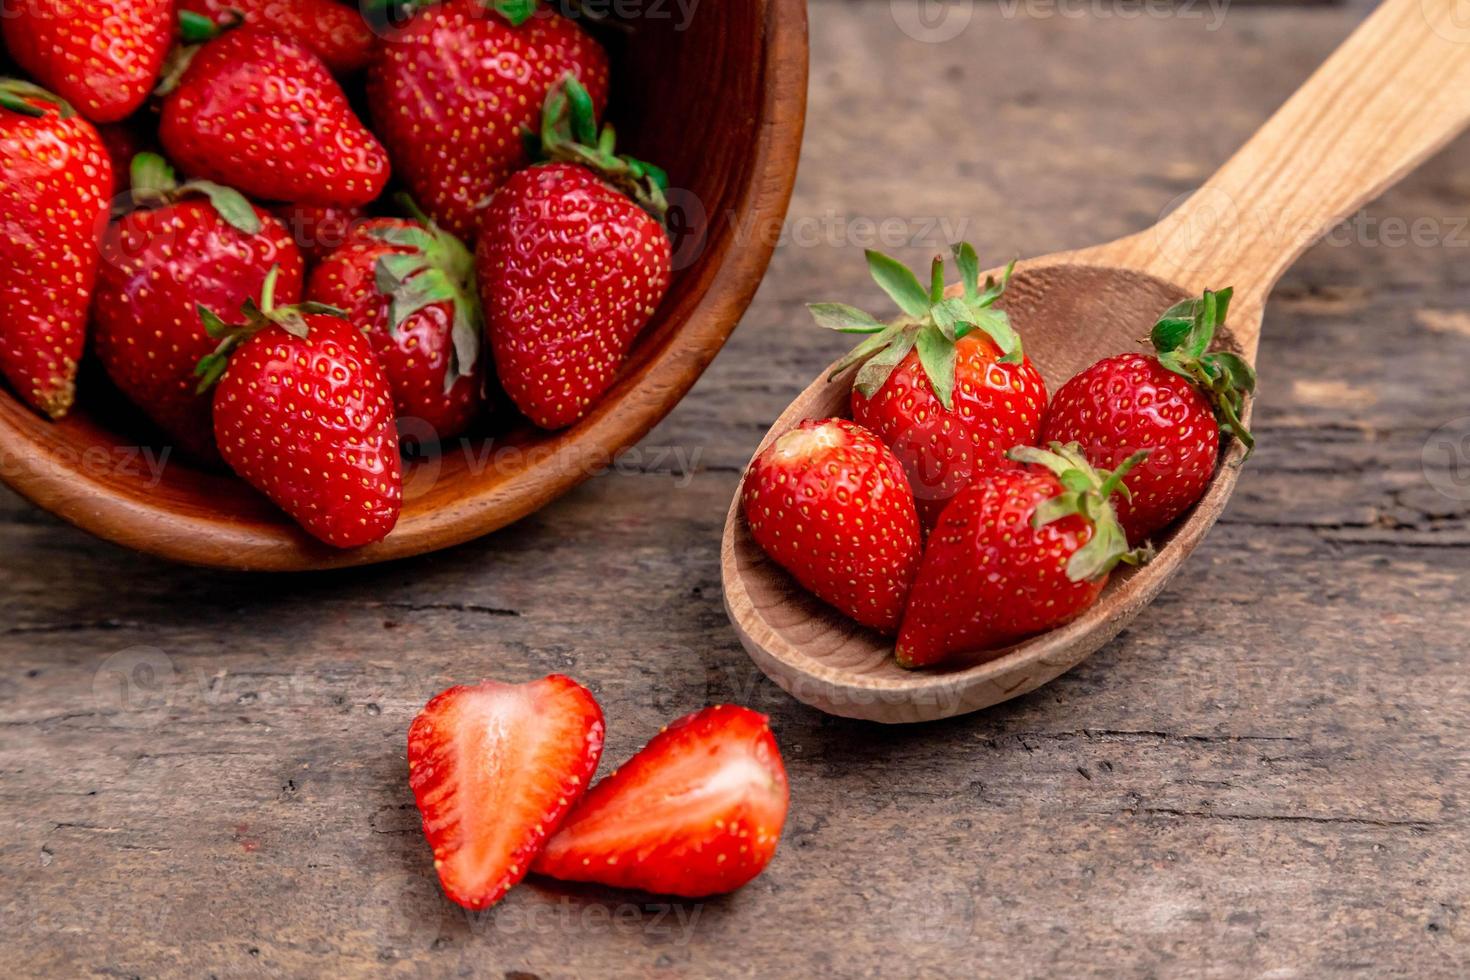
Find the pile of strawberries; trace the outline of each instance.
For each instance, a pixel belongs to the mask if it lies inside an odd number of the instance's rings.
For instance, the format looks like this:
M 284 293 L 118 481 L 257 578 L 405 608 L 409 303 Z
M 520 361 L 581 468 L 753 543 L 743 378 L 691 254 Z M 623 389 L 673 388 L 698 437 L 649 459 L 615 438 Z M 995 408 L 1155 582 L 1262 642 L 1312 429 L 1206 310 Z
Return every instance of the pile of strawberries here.
M 395 527 L 403 496 L 397 420 L 413 418 L 444 440 L 464 433 L 495 399 L 491 378 L 534 425 L 553 430 L 578 422 L 604 394 L 671 282 L 671 247 L 662 223 L 667 177 L 653 165 L 616 153 L 611 127 L 597 128 L 610 91 L 607 53 L 576 23 L 529 0 L 365 0 L 361 8 L 333 0 L 29 0 L 3 19 L 4 42 L 19 71 L 1 68 L 0 119 L 0 377 L 33 408 L 55 420 L 70 412 L 87 343 L 113 383 L 173 441 L 203 463 L 227 464 L 320 540 L 342 548 L 378 541 Z M 379 32 L 371 29 L 362 10 L 385 13 Z
M 434 697 L 414 720 L 408 735 L 409 777 L 442 886 L 452 900 L 471 909 L 488 908 L 531 871 L 567 881 L 591 882 L 661 894 L 698 897 L 733 891 L 757 876 L 773 858 L 787 815 L 790 792 L 782 759 L 765 717 L 746 708 L 719 704 L 671 722 L 632 758 L 588 790 L 601 758 L 604 736 L 604 714 L 591 693 L 569 677 L 555 675 L 519 686 L 492 681 L 451 688 Z
M 968 244 L 955 247 L 963 292 L 946 297 L 943 259 L 935 258 L 927 288 L 910 270 L 883 254 L 867 253 L 872 275 L 903 312 L 888 324 L 843 303 L 813 304 L 812 315 L 825 328 L 871 335 L 840 364 L 833 378 L 858 364 L 851 395 L 851 419 L 808 420 L 776 439 L 750 464 L 741 505 L 754 540 L 807 589 L 863 626 L 897 637 L 895 659 L 908 669 L 939 664 L 960 656 L 986 660 L 1020 639 L 1066 624 L 1096 602 L 1113 568 L 1150 559 L 1149 538 L 1172 523 L 1202 496 L 1217 466 L 1223 434 L 1236 437 L 1249 452 L 1254 441 L 1240 419 L 1256 380 L 1250 364 L 1233 352 L 1209 350 L 1229 308 L 1230 288 L 1179 303 L 1162 314 L 1150 334 L 1155 354 L 1130 353 L 1102 359 L 1065 383 L 1051 398 L 1004 311 L 996 307 L 1012 273 L 981 283 L 977 254 Z

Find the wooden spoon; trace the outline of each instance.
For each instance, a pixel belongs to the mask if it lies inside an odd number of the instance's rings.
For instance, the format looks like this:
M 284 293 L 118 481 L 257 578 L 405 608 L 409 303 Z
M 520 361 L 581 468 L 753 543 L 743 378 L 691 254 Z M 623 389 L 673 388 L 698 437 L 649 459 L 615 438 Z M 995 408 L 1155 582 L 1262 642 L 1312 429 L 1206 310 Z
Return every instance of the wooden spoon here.
M 1116 242 L 1022 262 L 1003 303 L 1051 389 L 1103 356 L 1137 348 L 1160 311 L 1207 288 L 1236 287 L 1230 320 L 1218 343 L 1255 362 L 1265 299 L 1281 275 L 1304 250 L 1343 218 L 1389 187 L 1470 124 L 1470 18 L 1456 18 L 1457 0 L 1387 0 L 1216 175 L 1153 228 Z M 1031 691 L 1067 670 L 1114 637 L 1161 589 L 1218 518 L 1236 482 L 1242 450 L 1234 441 L 1205 495 L 1159 542 L 1159 557 L 1141 569 L 1116 572 L 1098 604 L 1073 623 L 1009 648 L 936 669 L 907 672 L 892 661 L 892 640 L 859 627 L 802 590 L 751 538 L 736 497 L 730 506 L 721 547 L 726 609 L 746 650 L 764 673 L 797 699 L 833 714 L 890 723 L 932 720 L 973 711 Z M 757 452 L 804 419 L 847 414 L 852 371 L 828 383 L 828 371 L 803 392 L 771 427 Z

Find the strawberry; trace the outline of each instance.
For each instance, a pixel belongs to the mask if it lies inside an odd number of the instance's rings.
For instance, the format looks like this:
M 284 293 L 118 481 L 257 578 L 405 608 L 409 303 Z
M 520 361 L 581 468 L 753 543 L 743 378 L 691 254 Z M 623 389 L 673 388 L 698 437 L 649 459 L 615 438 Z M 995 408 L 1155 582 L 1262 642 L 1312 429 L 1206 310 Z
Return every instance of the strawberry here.
M 1026 357 L 1005 313 L 993 307 L 1010 281 L 1009 267 L 1000 284 L 989 278 L 981 289 L 977 254 L 968 243 L 953 248 L 963 281 L 963 294 L 945 299 L 943 258 L 934 259 L 928 291 L 911 271 L 887 256 L 869 250 L 867 257 L 871 274 L 905 314 L 887 325 L 853 307 L 837 303 L 813 304 L 810 308 L 819 325 L 844 332 L 873 334 L 838 365 L 838 372 L 862 362 L 853 384 L 852 418 L 874 432 L 894 451 L 906 470 L 924 527 L 932 527 L 948 500 L 985 472 L 1014 467 L 1004 454 L 1014 445 L 1036 443 L 1048 395 L 1041 374 Z
M 591 98 L 581 84 L 570 78 L 548 98 L 542 132 L 542 151 L 553 161 L 516 173 L 499 188 L 486 212 L 475 259 L 494 360 L 503 387 L 519 409 L 537 425 L 547 429 L 565 428 L 583 417 L 612 384 L 628 350 L 661 301 L 672 276 L 671 243 L 659 219 L 666 210 L 663 173 L 647 163 L 614 155 L 611 127 L 597 137 Z
M 1032 464 L 1033 469 L 990 470 L 950 500 L 930 536 L 901 627 L 895 654 L 899 665 L 910 668 L 933 665 L 962 652 L 989 651 L 1070 622 L 1096 601 L 1112 569 L 1120 562 L 1139 564 L 1152 556 L 1148 548 L 1131 551 L 1110 503 L 1113 492 L 1128 493 L 1121 480 L 1146 454 L 1132 456 L 1111 473 L 1094 469 L 1074 446 L 1053 444 L 1050 451 L 1020 446 L 1009 453 L 1015 462 Z
M 258 295 L 272 266 L 280 269 L 275 295 L 293 303 L 301 296 L 304 273 L 302 256 L 280 223 L 233 190 L 203 180 L 179 185 L 170 166 L 158 155 L 143 152 L 134 159 L 131 169 L 133 210 L 109 229 L 102 243 L 102 260 L 94 302 L 95 350 L 117 387 L 188 451 L 205 460 L 217 459 L 209 400 L 197 391 L 196 364 L 217 347 L 199 319 L 198 305 L 217 310 L 237 309 L 248 299 Z
M 0 78 L 0 229 L 0 373 L 23 400 L 51 418 L 66 416 L 74 400 L 77 366 L 84 350 L 87 315 L 97 272 L 99 235 L 105 226 L 113 185 L 112 167 L 97 131 L 61 99 L 29 83 Z
M 357 547 L 383 539 L 397 522 L 402 500 L 402 470 L 388 381 L 360 329 L 342 317 L 342 311 L 312 303 L 276 308 L 273 300 L 280 270 L 270 271 L 257 304 L 251 299 L 241 306 L 245 322 L 231 327 L 205 307 L 199 311 L 211 336 L 220 342 L 216 350 L 198 363 L 202 391 L 218 383 L 213 398 L 215 437 L 221 455 L 234 471 L 278 505 L 311 534 L 335 548 Z
M 689 715 L 665 727 L 635 756 L 587 793 L 535 861 L 533 871 L 563 880 L 591 882 L 654 893 L 696 898 L 733 891 L 756 877 L 774 856 L 787 814 L 790 794 L 784 765 L 765 716 L 741 707 L 720 704 Z
M 807 420 L 774 441 L 751 463 L 742 492 L 742 508 L 755 541 L 808 590 L 859 623 L 889 634 L 896 632 L 920 559 L 922 541 L 914 500 L 902 468 L 892 452 L 869 431 L 845 419 Z
M 231 27 L 241 23 L 253 25 L 304 44 L 335 74 L 347 74 L 365 69 L 373 53 L 374 35 L 361 13 L 356 8 L 331 0 L 179 0 L 180 16 L 188 31 L 201 29 L 190 25 L 190 17 L 200 18 L 217 27 Z
M 173 0 L 25 0 L 0 14 L 5 41 L 16 62 L 27 73 L 76 107 L 82 115 L 94 122 L 113 122 L 129 116 L 143 104 L 157 81 L 174 36 Z
M 216 181 L 259 199 L 346 207 L 365 204 L 380 196 L 389 175 L 388 160 L 380 144 L 355 116 L 344 93 L 322 62 L 301 43 L 250 27 L 235 28 L 188 51 L 164 83 L 160 139 L 169 156 L 189 175 Z
M 441 441 L 463 433 L 479 408 L 482 380 L 480 348 L 484 322 L 476 288 L 473 257 L 459 241 L 420 213 L 417 221 L 374 219 L 354 228 L 348 243 L 330 254 L 311 274 L 308 298 L 345 309 L 352 322 L 363 324 L 392 388 L 397 416 L 425 421 Z
M 471 241 L 480 229 L 479 213 L 486 199 L 511 173 L 529 162 L 521 132 L 535 128 L 539 111 L 552 88 L 570 73 L 585 85 L 599 114 L 607 101 L 608 61 L 604 50 L 572 20 L 521 0 L 451 0 L 416 13 L 403 27 L 386 36 L 369 71 L 368 95 L 376 130 L 387 144 L 396 170 L 414 196 L 434 219 L 463 240 Z
M 310 264 L 318 263 L 334 250 L 346 244 L 351 230 L 365 220 L 366 212 L 362 207 L 341 207 L 306 204 L 278 204 L 271 207 L 272 212 L 285 224 Z
M 1151 335 L 1157 356 L 1129 353 L 1103 359 L 1071 379 L 1058 390 L 1048 410 L 1044 429 L 1045 439 L 1079 443 L 1088 459 L 1100 467 L 1114 467 L 1139 450 L 1149 450 L 1148 460 L 1129 476 L 1130 497 L 1117 503 L 1118 517 L 1130 541 L 1141 541 L 1173 522 L 1204 494 L 1217 464 L 1222 431 L 1239 439 L 1249 453 L 1255 441 L 1240 419 L 1246 397 L 1255 390 L 1255 373 L 1249 362 L 1229 351 L 1206 353 L 1227 312 L 1232 289 L 1205 292 L 1201 299 L 1183 301 L 1162 314 Z
M 584 792 L 596 770 L 603 748 L 604 722 L 600 707 L 585 688 L 565 676 L 555 675 L 518 686 L 487 680 L 475 686 L 455 686 L 434 697 L 414 719 L 408 734 L 409 779 L 443 889 L 451 900 L 472 910 L 490 907 L 525 876 L 537 854 Z

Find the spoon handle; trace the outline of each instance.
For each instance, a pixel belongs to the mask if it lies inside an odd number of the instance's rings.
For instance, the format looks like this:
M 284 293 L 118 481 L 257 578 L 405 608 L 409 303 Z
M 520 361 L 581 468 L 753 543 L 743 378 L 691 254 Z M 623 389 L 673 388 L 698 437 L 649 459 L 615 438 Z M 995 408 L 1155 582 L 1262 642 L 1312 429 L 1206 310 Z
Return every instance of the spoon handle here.
M 1465 0 L 1386 0 L 1286 103 L 1201 189 L 1134 243 L 1146 257 L 1141 264 L 1154 273 L 1195 290 L 1234 284 L 1237 305 L 1258 307 L 1290 263 L 1344 218 L 1378 195 L 1470 125 L 1470 3 Z

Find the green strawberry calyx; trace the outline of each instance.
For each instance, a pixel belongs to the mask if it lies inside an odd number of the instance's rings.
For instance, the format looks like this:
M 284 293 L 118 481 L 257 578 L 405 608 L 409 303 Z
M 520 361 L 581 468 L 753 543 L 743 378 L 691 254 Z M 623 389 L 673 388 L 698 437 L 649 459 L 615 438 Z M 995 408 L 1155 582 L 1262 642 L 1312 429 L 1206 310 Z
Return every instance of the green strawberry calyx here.
M 178 15 L 179 37 L 183 43 L 173 46 L 166 57 L 153 94 L 160 97 L 168 95 L 177 88 L 189 66 L 204 44 L 245 23 L 244 15 L 239 10 L 229 9 L 224 12 L 224 20 L 217 22 L 208 16 L 190 11 L 180 11 Z
M 62 119 L 69 119 L 75 116 L 75 110 L 66 100 L 30 82 L 14 78 L 0 78 L 0 108 L 31 118 L 44 118 L 48 111 L 46 107 L 36 105 L 37 102 L 52 106 Z
M 1005 454 L 1013 461 L 1042 467 L 1052 472 L 1064 488 L 1062 493 L 1038 505 L 1033 513 L 1032 526 L 1037 529 L 1069 516 L 1081 516 L 1093 529 L 1092 538 L 1069 558 L 1066 571 L 1069 580 L 1075 582 L 1098 579 L 1119 564 L 1141 565 L 1154 557 L 1154 549 L 1147 544 L 1131 550 L 1110 499 L 1115 492 L 1130 500 L 1132 496 L 1122 479 L 1149 455 L 1148 449 L 1130 455 L 1113 471 L 1097 470 L 1085 458 L 1078 443 L 1051 442 L 1048 450 L 1025 445 L 1016 447 Z
M 114 217 L 142 208 L 153 208 L 167 206 L 195 194 L 206 196 L 222 220 L 243 234 L 254 235 L 261 231 L 262 224 L 256 210 L 240 191 L 208 180 L 196 180 L 180 183 L 172 166 L 159 154 L 148 152 L 136 154 L 130 165 L 130 192 L 122 204 L 114 210 Z
M 617 190 L 631 198 L 662 224 L 669 209 L 665 193 L 668 188 L 668 174 L 655 165 L 615 151 L 616 134 L 612 124 L 604 124 L 599 132 L 593 100 L 584 85 L 570 72 L 548 95 L 543 107 L 540 133 L 524 132 L 528 153 L 533 160 L 572 163 L 585 167 Z
M 264 280 L 259 301 L 247 297 L 241 308 L 243 322 L 235 324 L 226 323 L 221 316 L 201 304 L 196 308 L 210 338 L 220 341 L 215 350 L 200 360 L 193 373 L 200 379 L 197 390 L 201 394 L 213 387 L 224 373 L 231 354 L 250 338 L 268 327 L 277 326 L 297 338 L 305 339 L 310 333 L 304 315 L 326 315 L 346 319 L 346 311 L 326 304 L 308 302 L 282 307 L 275 307 L 274 296 L 280 269 L 279 265 L 273 265 Z
M 902 310 L 902 315 L 886 323 L 857 308 L 841 303 L 814 303 L 807 306 L 819 326 L 845 333 L 871 334 L 838 363 L 829 380 L 861 362 L 852 386 L 865 397 L 873 397 L 908 353 L 914 349 L 937 398 L 947 410 L 953 407 L 958 341 L 975 330 L 987 335 L 1002 352 L 1001 363 L 1021 363 L 1024 357 L 1023 347 L 1005 311 L 994 307 L 1009 284 L 1015 263 L 1008 265 L 999 281 L 987 275 L 982 287 L 977 253 L 968 242 L 951 248 L 962 278 L 962 295 L 946 297 L 944 258 L 936 255 L 931 265 L 930 286 L 926 289 L 913 272 L 897 260 L 871 249 L 865 252 L 871 276 Z
M 473 375 L 480 360 L 484 315 L 476 282 L 474 256 L 459 239 L 429 218 L 407 194 L 400 194 L 396 198 L 415 223 L 398 227 L 373 229 L 368 232 L 373 238 L 401 250 L 380 255 L 375 268 L 375 283 L 380 294 L 389 299 L 389 332 L 394 335 L 405 321 L 428 306 L 447 303 L 453 311 L 452 348 L 445 380 L 446 393 L 462 378 Z
M 1182 301 L 1162 313 L 1149 335 L 1161 365 L 1195 384 L 1214 407 L 1221 429 L 1239 439 L 1248 454 L 1254 449 L 1254 437 L 1241 420 L 1246 399 L 1255 392 L 1256 374 L 1251 364 L 1239 355 L 1229 351 L 1208 351 L 1218 329 L 1225 321 L 1233 290 L 1228 287 L 1217 291 L 1206 290 L 1200 298 Z

